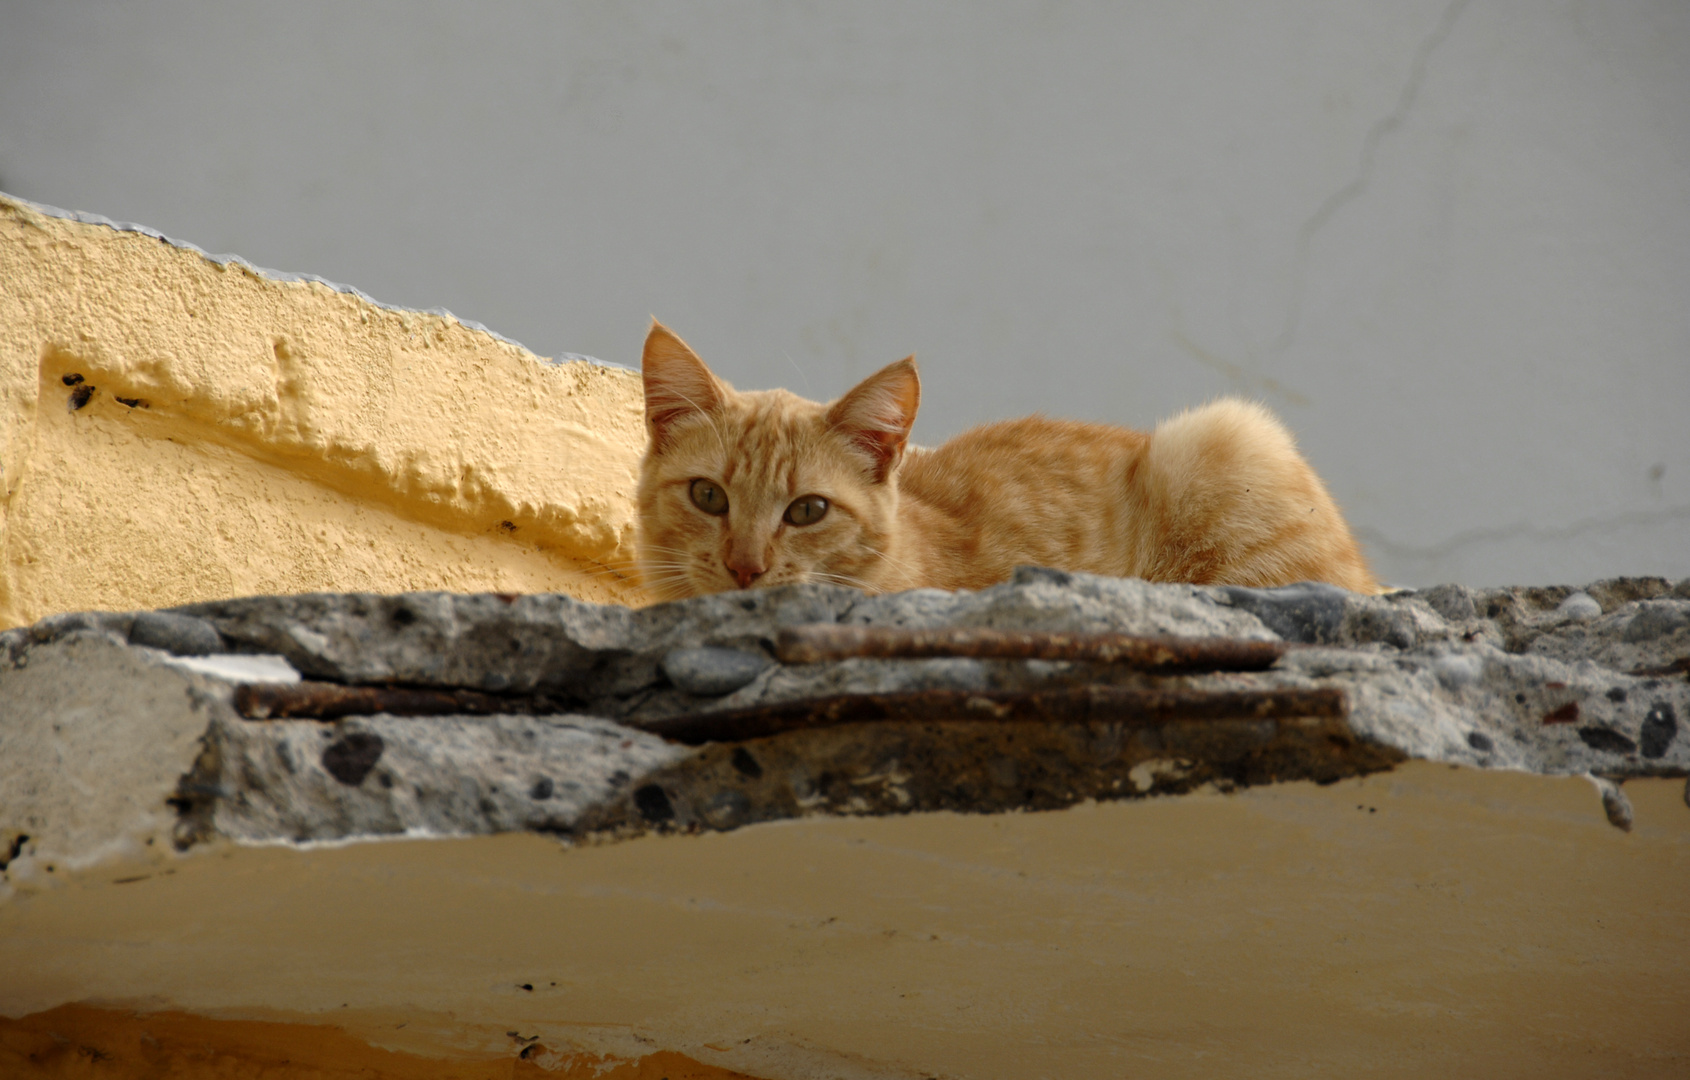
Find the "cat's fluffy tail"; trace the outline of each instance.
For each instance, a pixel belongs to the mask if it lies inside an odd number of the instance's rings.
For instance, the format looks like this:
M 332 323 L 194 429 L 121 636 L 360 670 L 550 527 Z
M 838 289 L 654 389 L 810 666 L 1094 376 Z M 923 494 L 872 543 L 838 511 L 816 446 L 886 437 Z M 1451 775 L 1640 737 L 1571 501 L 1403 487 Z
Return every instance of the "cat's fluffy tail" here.
M 1236 398 L 1223 398 L 1174 416 L 1158 426 L 1149 442 L 1140 476 L 1147 510 L 1163 529 L 1161 549 L 1172 565 L 1157 568 L 1157 576 L 1172 580 L 1266 586 L 1309 580 L 1327 581 L 1359 592 L 1376 592 L 1376 584 L 1347 525 L 1323 483 L 1299 453 L 1292 435 L 1264 405 Z

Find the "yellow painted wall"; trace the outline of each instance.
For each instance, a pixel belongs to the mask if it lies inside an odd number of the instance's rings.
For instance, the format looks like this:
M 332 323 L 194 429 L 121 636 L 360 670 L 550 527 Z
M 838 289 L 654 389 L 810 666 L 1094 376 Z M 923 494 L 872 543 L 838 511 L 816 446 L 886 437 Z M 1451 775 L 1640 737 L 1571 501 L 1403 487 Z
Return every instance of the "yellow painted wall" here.
M 564 851 L 544 836 L 515 835 L 296 849 L 214 847 L 168 863 L 144 859 L 55 872 L 52 887 L 0 904 L 0 971 L 29 973 L 0 980 L 0 1017 L 22 1017 L 73 1002 L 335 1026 L 376 1046 L 426 1057 L 516 1058 L 530 1037 L 555 1055 L 606 1054 L 628 1061 L 662 1049 L 753 1076 L 780 1078 L 1285 1078 L 1690 1077 L 1690 821 L 1677 778 L 1628 782 L 1637 822 L 1630 834 L 1608 825 L 1588 781 L 1414 763 L 1324 787 L 1305 783 L 1082 806 L 1047 813 L 814 818 L 698 836 L 666 836 Z M 107 1076 L 156 1076 L 119 1059 Z M 121 1048 L 96 1037 L 88 1045 L 121 1058 Z M 327 1075 L 273 1067 L 268 1077 Z
M 623 571 L 631 558 L 633 484 L 644 437 L 638 374 L 584 362 L 551 365 L 509 342 L 443 315 L 394 311 L 319 283 L 280 281 L 140 233 L 50 216 L 19 200 L 0 199 L 0 629 L 68 610 L 150 608 L 237 595 L 328 590 L 560 591 L 597 602 L 639 600 Z M 77 391 L 89 387 L 86 405 L 73 409 Z

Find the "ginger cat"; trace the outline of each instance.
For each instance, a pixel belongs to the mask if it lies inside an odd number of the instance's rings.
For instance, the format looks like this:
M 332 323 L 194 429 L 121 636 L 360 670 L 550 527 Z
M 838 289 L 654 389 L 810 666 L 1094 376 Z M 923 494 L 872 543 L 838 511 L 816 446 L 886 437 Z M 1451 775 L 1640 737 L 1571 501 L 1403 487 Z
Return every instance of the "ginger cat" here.
M 1315 579 L 1365 593 L 1378 589 L 1343 517 L 1285 428 L 1261 405 L 1228 397 L 1180 414 L 1148 434 L 1104 425 L 1032 417 L 977 426 L 932 450 L 907 444 L 921 395 L 913 356 L 884 367 L 831 404 L 817 404 L 782 390 L 739 392 L 715 376 L 680 338 L 655 321 L 644 345 L 643 374 L 649 442 L 638 485 L 638 562 L 645 585 L 656 598 L 671 599 L 727 590 L 821 581 L 882 593 L 913 588 L 976 589 L 1004 581 L 1018 565 L 1033 565 L 1166 582 L 1270 586 Z

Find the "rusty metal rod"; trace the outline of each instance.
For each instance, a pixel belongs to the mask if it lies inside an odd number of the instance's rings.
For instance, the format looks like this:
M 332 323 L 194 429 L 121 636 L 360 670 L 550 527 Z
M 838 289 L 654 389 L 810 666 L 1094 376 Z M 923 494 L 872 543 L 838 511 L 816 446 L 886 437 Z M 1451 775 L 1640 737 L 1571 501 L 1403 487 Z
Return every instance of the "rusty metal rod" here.
M 1167 690 L 1097 685 L 1032 691 L 992 692 L 937 690 L 874 694 L 848 694 L 740 709 L 690 714 L 666 719 L 624 722 L 668 739 L 690 745 L 747 740 L 796 730 L 866 722 L 1022 721 L 1053 723 L 1115 722 L 1135 726 L 1157 726 L 1171 723 L 1302 718 L 1341 718 L 1348 714 L 1343 690 L 1329 687 L 1223 691 Z
M 1104 662 L 1142 670 L 1166 672 L 1230 670 L 1237 671 L 1265 670 L 1285 652 L 1283 643 L 1225 638 L 1148 637 L 1113 633 L 1080 633 L 963 628 L 917 629 L 816 624 L 782 628 L 775 651 L 782 663 L 809 663 L 855 658 L 911 658 L 962 657 L 986 659 L 1029 659 Z
M 1650 667 L 1648 666 L 1636 668 L 1627 673 L 1634 677 L 1657 677 L 1684 674 L 1690 677 L 1690 656 L 1685 656 L 1672 661 L 1664 665 Z
M 570 711 L 569 704 L 539 697 L 496 696 L 459 688 L 423 688 L 366 686 L 306 681 L 291 684 L 277 683 L 241 684 L 234 692 L 235 709 L 247 719 L 303 719 L 326 720 L 347 716 L 382 713 L 403 716 L 471 715 L 560 713 Z

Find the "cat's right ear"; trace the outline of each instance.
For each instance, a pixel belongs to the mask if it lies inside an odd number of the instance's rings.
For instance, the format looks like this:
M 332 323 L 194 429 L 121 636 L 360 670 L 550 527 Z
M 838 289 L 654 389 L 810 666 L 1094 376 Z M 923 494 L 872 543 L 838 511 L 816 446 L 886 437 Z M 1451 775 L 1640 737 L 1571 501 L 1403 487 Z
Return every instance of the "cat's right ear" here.
M 655 450 L 663 450 L 676 425 L 690 418 L 719 410 L 725 400 L 725 387 L 686 343 L 666 327 L 654 320 L 644 345 L 642 367 L 647 425 Z

